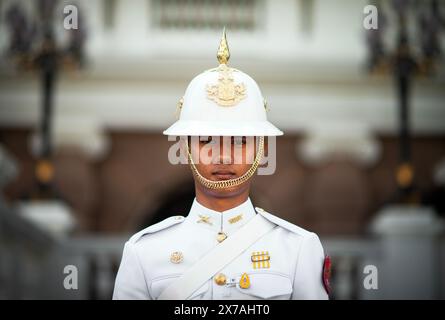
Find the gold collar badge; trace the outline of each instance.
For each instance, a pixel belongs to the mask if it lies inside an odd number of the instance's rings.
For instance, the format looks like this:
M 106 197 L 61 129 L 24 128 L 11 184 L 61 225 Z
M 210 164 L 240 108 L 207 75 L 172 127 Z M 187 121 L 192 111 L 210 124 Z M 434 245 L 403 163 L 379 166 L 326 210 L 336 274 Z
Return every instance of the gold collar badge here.
M 196 222 L 199 223 L 205 223 L 211 225 L 212 225 L 212 222 L 210 220 L 210 216 L 200 215 L 199 216 L 200 219 Z
M 217 58 L 220 64 L 215 70 L 219 72 L 218 81 L 217 85 L 207 85 L 206 89 L 207 91 L 207 97 L 221 106 L 226 107 L 235 106 L 239 102 L 246 97 L 246 89 L 244 83 L 235 84 L 233 74 L 234 69 L 227 66 L 227 63 L 230 57 L 230 54 L 226 37 L 225 28 L 223 34 L 217 54 Z
M 229 219 L 228 220 L 230 224 L 234 224 L 240 221 L 241 219 L 242 221 L 243 215 L 244 214 L 240 214 L 236 216 Z

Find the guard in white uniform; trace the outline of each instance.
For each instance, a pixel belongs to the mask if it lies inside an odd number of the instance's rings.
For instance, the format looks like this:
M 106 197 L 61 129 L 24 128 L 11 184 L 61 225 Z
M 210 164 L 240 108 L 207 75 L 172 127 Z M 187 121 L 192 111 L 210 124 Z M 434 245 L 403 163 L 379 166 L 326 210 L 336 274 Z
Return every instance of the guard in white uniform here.
M 187 217 L 174 216 L 138 232 L 126 244 L 115 284 L 113 299 L 328 299 L 329 289 L 330 259 L 326 258 L 318 236 L 252 205 L 248 197 L 244 203 L 223 212 L 214 211 L 202 205 L 195 199 Z M 225 32 L 218 53 L 219 67 L 202 73 L 193 79 L 181 101 L 180 119 L 163 133 L 170 135 L 185 136 L 203 135 L 212 136 L 277 136 L 283 133 L 267 121 L 265 102 L 255 81 L 241 71 L 227 67 L 229 55 Z M 246 182 L 252 175 L 258 165 L 264 147 L 261 139 L 259 150 L 251 169 L 236 179 L 211 181 L 200 174 L 193 162 L 192 155 L 188 154 L 194 176 L 205 188 L 214 189 L 232 187 Z

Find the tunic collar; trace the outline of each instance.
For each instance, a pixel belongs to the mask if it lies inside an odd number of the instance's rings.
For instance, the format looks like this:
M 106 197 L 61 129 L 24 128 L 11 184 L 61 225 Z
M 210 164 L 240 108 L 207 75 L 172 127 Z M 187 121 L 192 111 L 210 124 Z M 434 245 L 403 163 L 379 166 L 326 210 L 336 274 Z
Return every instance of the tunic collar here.
M 256 215 L 256 212 L 249 197 L 244 203 L 238 205 L 238 206 L 222 212 L 217 211 L 207 208 L 198 202 L 196 198 L 195 198 L 189 213 L 186 219 L 190 222 L 200 227 L 215 231 L 216 233 L 221 232 L 225 233 L 228 236 L 245 224 Z

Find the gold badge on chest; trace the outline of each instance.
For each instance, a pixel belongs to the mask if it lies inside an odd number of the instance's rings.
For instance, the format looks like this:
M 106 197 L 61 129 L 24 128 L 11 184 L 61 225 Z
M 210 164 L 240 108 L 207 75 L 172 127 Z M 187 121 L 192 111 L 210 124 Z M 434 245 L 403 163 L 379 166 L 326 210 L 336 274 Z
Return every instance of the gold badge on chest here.
M 244 289 L 248 289 L 250 286 L 250 279 L 247 273 L 243 273 L 240 279 L 239 284 L 240 288 Z
M 254 269 L 266 268 L 270 268 L 270 256 L 268 251 L 255 251 L 257 252 L 253 252 L 251 256 L 251 259 L 253 266 Z

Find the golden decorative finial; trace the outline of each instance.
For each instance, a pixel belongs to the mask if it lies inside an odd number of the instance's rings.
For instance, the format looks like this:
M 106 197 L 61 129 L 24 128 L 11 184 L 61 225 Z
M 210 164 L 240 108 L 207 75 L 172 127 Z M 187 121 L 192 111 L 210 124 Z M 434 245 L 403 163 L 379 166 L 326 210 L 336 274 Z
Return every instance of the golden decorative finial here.
M 235 83 L 235 79 L 233 73 L 236 70 L 227 66 L 227 63 L 230 57 L 230 54 L 226 37 L 225 27 L 217 53 L 217 58 L 220 64 L 219 66 L 211 71 L 218 71 L 218 84 L 207 84 L 206 88 L 208 99 L 212 100 L 220 106 L 227 107 L 235 106 L 237 104 L 246 97 L 246 86 L 242 83 Z
M 217 53 L 217 58 L 220 64 L 227 64 L 228 61 L 230 57 L 230 54 L 228 45 L 226 37 L 225 27 L 224 26 L 223 33 L 219 47 Z

